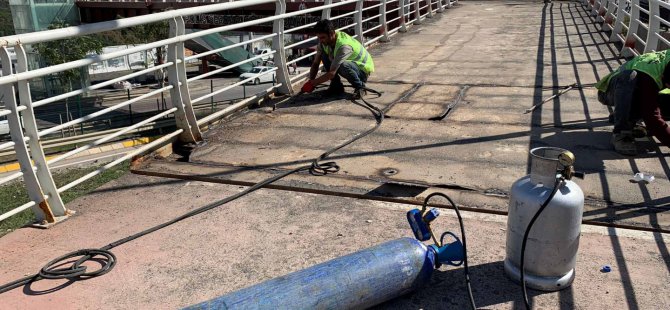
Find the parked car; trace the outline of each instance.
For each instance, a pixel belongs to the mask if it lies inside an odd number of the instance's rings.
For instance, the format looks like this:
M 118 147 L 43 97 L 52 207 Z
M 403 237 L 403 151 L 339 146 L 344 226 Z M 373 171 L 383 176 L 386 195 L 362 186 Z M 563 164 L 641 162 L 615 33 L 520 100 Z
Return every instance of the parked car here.
M 274 67 L 261 66 L 257 66 L 252 68 L 252 70 L 246 73 L 240 74 L 240 80 L 244 80 L 252 77 L 272 70 Z M 256 85 L 262 83 L 273 82 L 275 77 L 275 72 L 259 75 L 254 79 L 248 82 Z
M 264 55 L 259 59 L 264 62 L 271 60 L 274 56 L 271 49 L 269 48 L 263 48 L 265 49 L 260 49 L 255 52 L 257 56 L 258 55 Z
M 0 119 L 0 135 L 8 134 L 9 132 L 8 120 Z

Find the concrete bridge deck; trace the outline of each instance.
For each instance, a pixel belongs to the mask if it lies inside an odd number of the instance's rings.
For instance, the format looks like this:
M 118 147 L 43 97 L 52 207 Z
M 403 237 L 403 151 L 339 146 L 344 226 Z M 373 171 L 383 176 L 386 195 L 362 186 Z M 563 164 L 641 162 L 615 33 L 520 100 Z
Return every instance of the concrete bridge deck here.
M 556 293 L 531 292 L 536 309 L 612 308 L 670 309 L 670 254 L 668 247 L 670 192 L 668 149 L 647 141 L 639 157 L 624 157 L 614 152 L 609 142 L 611 128 L 606 107 L 597 102 L 593 83 L 624 62 L 579 2 L 557 1 L 546 5 L 539 1 L 462 1 L 458 6 L 371 50 L 377 67 L 368 86 L 384 92 L 382 97 L 369 100 L 387 111 L 387 118 L 378 131 L 333 155 L 342 169 L 338 174 L 319 177 L 298 173 L 241 199 L 114 249 L 120 261 L 111 273 L 98 278 L 70 283 L 44 281 L 0 295 L 0 304 L 9 308 L 173 308 L 189 305 L 391 239 L 411 235 L 403 214 L 433 191 L 443 191 L 468 210 L 465 221 L 475 299 L 479 307 L 499 309 L 522 308 L 520 289 L 503 275 L 506 196 L 513 181 L 528 173 L 528 150 L 537 146 L 558 146 L 575 152 L 578 169 L 587 173 L 586 180 L 578 180 L 587 197 L 584 218 L 592 224 L 634 227 L 655 232 L 584 225 L 577 265 L 577 277 L 572 287 Z M 186 161 L 178 156 L 148 160 L 123 177 L 68 205 L 79 215 L 47 231 L 20 229 L 0 239 L 0 283 L 37 271 L 45 262 L 72 250 L 103 245 L 242 190 L 244 186 L 302 164 L 375 124 L 368 111 L 345 100 L 324 99 L 315 94 L 298 98 L 274 111 L 268 106 L 241 113 L 206 133 L 207 144 L 195 149 Z M 468 307 L 461 269 L 442 269 L 425 290 L 381 305 L 380 309 L 460 309 Z M 527 115 L 522 111 L 574 83 L 586 86 L 560 96 Z M 652 173 L 657 180 L 647 185 L 628 182 L 635 172 Z M 448 215 L 438 220 L 437 230 L 457 230 L 456 221 Z M 611 273 L 598 272 L 605 263 L 614 266 Z M 449 109 L 445 119 L 434 120 Z

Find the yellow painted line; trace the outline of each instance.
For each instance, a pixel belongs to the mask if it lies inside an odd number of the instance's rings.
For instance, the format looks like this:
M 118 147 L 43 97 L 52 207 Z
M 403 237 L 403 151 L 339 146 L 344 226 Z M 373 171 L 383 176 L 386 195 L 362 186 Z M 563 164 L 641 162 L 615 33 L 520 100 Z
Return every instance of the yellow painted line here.
M 124 147 L 132 147 L 140 145 L 147 144 L 156 139 L 152 137 L 141 137 L 143 138 L 139 138 L 123 142 Z
M 7 170 L 8 171 L 12 171 L 19 170 L 20 168 L 20 164 L 18 163 L 14 163 L 10 164 L 5 166 L 5 167 Z
M 0 166 L 0 172 L 9 172 L 13 171 L 20 170 L 20 166 L 18 162 L 17 163 L 5 164 L 7 165 Z
M 124 147 L 133 147 L 134 145 L 134 141 L 130 140 L 132 141 L 125 141 L 122 143 Z
M 103 146 L 89 149 L 88 152 L 83 152 L 73 156 L 75 157 L 87 154 L 95 154 L 110 150 L 110 148 L 117 149 L 137 146 L 140 145 L 147 144 L 157 139 L 156 137 L 142 137 L 138 138 L 113 144 L 111 145 Z M 0 173 L 3 173 L 20 170 L 20 165 L 17 161 L 16 163 L 12 163 L 3 165 L 0 165 Z M 49 160 L 58 156 L 59 155 L 53 155 L 45 157 Z

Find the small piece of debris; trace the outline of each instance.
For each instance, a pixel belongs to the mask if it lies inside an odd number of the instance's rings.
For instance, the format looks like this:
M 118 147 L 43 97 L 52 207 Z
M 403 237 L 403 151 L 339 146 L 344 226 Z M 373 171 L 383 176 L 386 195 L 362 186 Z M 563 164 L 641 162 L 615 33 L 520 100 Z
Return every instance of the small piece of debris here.
M 342 237 L 344 235 L 340 233 L 337 234 L 338 237 Z
M 605 265 L 599 270 L 603 273 L 606 273 L 611 272 L 611 266 L 607 265 Z
M 654 181 L 655 179 L 656 178 L 652 175 L 639 172 L 638 171 L 630 180 L 630 182 L 637 183 L 643 182 L 646 184 L 648 184 Z
M 366 220 L 366 223 L 372 223 L 372 220 Z

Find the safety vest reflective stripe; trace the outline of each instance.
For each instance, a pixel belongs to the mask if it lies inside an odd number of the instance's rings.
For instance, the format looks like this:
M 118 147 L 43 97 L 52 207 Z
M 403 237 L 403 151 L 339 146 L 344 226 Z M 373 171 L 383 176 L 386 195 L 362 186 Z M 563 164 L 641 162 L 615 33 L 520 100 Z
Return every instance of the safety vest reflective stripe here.
M 356 61 L 361 61 L 362 57 L 363 59 L 363 54 L 365 50 L 364 49 L 360 49 L 358 54 L 354 60 L 351 61 L 358 62 Z M 364 60 L 363 63 L 365 63 Z

